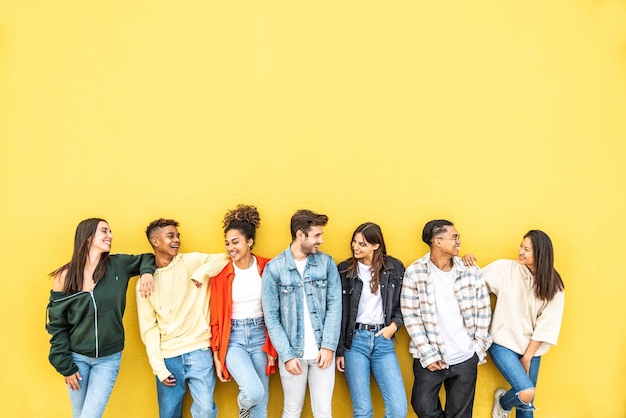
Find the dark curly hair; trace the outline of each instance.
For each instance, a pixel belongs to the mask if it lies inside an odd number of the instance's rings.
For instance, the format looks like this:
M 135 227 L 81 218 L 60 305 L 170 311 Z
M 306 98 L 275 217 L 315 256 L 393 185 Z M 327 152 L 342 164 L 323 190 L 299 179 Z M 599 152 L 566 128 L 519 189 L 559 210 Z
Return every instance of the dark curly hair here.
M 256 233 L 256 229 L 260 227 L 260 216 L 256 206 L 240 204 L 235 208 L 230 210 L 225 214 L 223 222 L 224 235 L 230 230 L 235 229 L 242 233 L 247 239 L 255 240 Z

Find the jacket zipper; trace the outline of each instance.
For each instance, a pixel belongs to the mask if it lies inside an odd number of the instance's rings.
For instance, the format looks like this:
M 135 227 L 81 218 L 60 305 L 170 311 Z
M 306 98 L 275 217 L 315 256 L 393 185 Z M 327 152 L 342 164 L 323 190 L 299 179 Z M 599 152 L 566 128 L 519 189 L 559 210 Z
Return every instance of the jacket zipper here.
M 95 345 L 95 358 L 99 358 L 98 330 L 98 320 L 97 318 L 98 310 L 94 295 L 93 296 L 93 291 L 89 292 L 94 308 L 94 323 Z

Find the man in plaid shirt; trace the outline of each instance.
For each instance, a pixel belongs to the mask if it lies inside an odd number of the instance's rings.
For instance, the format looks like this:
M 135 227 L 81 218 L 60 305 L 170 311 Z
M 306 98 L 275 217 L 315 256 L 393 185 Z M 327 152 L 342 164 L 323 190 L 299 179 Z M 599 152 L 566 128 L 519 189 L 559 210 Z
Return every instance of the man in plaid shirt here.
M 411 340 L 409 349 L 414 358 L 413 370 L 415 379 L 412 391 L 411 404 L 419 418 L 438 418 L 445 417 L 464 418 L 472 416 L 478 364 L 484 363 L 487 350 L 492 342 L 488 332 L 491 315 L 489 293 L 478 267 L 466 267 L 458 256 L 460 249 L 460 236 L 452 223 L 445 220 L 434 220 L 427 223 L 423 230 L 422 239 L 430 248 L 430 252 L 410 265 L 406 270 L 401 296 L 401 308 L 406 328 Z M 439 399 L 439 391 L 443 383 L 446 391 L 445 414 Z

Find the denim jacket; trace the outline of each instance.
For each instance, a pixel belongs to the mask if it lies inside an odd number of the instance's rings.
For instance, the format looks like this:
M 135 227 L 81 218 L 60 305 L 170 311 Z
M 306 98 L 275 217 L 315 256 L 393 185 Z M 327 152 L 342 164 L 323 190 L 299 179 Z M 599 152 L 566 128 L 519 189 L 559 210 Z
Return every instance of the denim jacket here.
M 307 256 L 303 277 L 298 272 L 289 246 L 267 264 L 263 273 L 262 288 L 262 302 L 265 321 L 270 338 L 282 362 L 295 358 L 302 358 L 304 351 L 304 313 L 302 299 L 306 296 L 309 313 L 318 347 L 335 351 L 339 340 L 341 316 L 341 286 L 338 271 L 332 258 L 324 253 L 319 252 Z
M 403 278 L 405 269 L 401 261 L 390 256 L 385 256 L 380 274 L 380 290 L 379 294 L 382 299 L 384 318 L 384 325 L 387 326 L 393 321 L 397 326 L 398 330 L 402 327 L 403 323 L 402 314 L 400 308 L 400 296 Z M 346 271 L 349 265 L 349 260 L 346 260 L 338 265 L 342 284 L 343 307 L 340 342 L 337 351 L 337 356 L 343 356 L 345 348 L 350 350 L 354 334 L 357 314 L 360 299 L 363 288 L 363 282 L 358 276 L 352 277 L 350 272 Z

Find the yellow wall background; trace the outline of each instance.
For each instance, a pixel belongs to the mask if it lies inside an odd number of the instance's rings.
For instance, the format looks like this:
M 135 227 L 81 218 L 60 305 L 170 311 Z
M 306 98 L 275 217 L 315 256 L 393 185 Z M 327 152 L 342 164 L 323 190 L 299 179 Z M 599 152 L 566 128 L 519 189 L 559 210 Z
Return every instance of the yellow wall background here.
M 498 258 L 515 257 L 519 240 L 528 229 L 541 228 L 550 234 L 556 247 L 556 263 L 566 282 L 566 310 L 559 344 L 543 359 L 537 395 L 538 417 L 626 417 L 624 276 L 626 116 L 626 1 L 590 0 L 443 2 L 423 1 L 161 1 L 3 0 L 0 4 L 0 121 L 1 261 L 4 297 L 0 305 L 2 387 L 0 415 L 10 417 L 69 417 L 70 409 L 62 379 L 47 362 L 48 336 L 44 328 L 50 271 L 69 260 L 76 223 L 89 216 L 105 217 L 114 229 L 114 252 L 149 252 L 142 230 L 155 217 L 173 217 L 180 221 L 184 251 L 222 251 L 221 217 L 237 203 L 255 203 L 263 214 L 256 251 L 270 257 L 287 247 L 289 217 L 298 208 L 308 208 L 330 215 L 323 250 L 339 261 L 348 256 L 351 232 L 362 221 L 377 221 L 384 229 L 390 253 L 409 264 L 428 250 L 419 238 L 423 224 L 433 218 L 450 218 L 463 236 L 462 252 L 474 252 L 482 265 Z M 149 417 L 157 415 L 154 381 L 137 330 L 134 293 L 129 291 L 126 318 L 127 343 L 120 374 L 105 416 L 110 417 Z M 488 417 L 493 390 L 504 382 L 492 363 L 480 367 L 474 416 Z M 218 384 L 216 398 L 223 416 L 234 416 L 236 384 Z M 335 416 L 348 416 L 351 410 L 345 380 L 338 373 L 333 405 Z M 413 380 L 406 332 L 401 332 L 397 349 L 408 392 Z M 282 404 L 280 380 L 272 377 L 270 417 L 279 416 Z M 376 416 L 382 416 L 381 396 L 377 395 Z M 312 416 L 307 401 L 304 417 Z

